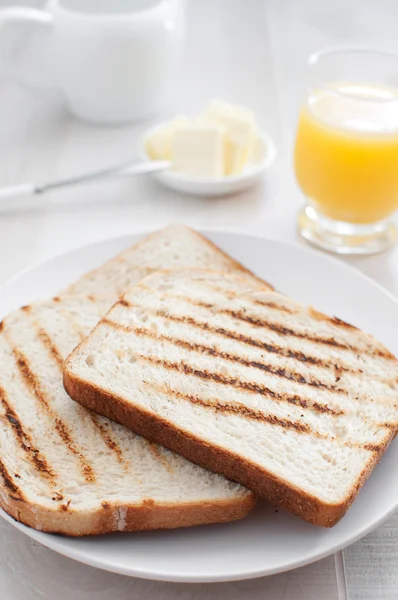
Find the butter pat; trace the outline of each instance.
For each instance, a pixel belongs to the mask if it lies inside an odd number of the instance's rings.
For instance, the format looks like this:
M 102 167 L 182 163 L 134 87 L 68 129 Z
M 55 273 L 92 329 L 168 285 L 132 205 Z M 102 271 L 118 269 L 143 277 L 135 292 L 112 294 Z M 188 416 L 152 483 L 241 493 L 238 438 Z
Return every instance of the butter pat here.
M 254 146 L 258 133 L 255 123 L 254 114 L 248 109 L 232 105 L 221 100 L 212 100 L 205 110 L 199 117 L 197 123 L 203 126 L 208 125 L 219 126 L 225 128 L 227 132 L 225 143 L 225 160 L 224 171 L 226 175 L 231 175 L 238 174 L 243 170 L 245 163 L 251 159 Z
M 233 105 L 221 100 L 212 100 L 201 114 L 195 119 L 190 119 L 184 115 L 177 117 L 172 121 L 157 129 L 144 139 L 146 153 L 150 159 L 171 161 L 174 171 L 188 177 L 214 179 L 237 175 L 241 174 L 245 167 L 261 161 L 261 153 L 264 154 L 265 149 L 257 128 L 253 112 L 249 109 Z
M 177 129 L 174 133 L 172 141 L 172 164 L 174 169 L 181 173 L 192 177 L 205 178 L 220 178 L 224 176 L 225 151 L 225 141 L 226 133 L 224 128 L 212 126 L 201 126 L 197 125 Z
M 172 160 L 172 140 L 175 132 L 183 128 L 191 126 L 191 121 L 186 115 L 182 115 L 177 117 L 165 126 L 158 129 L 158 130 L 145 140 L 145 149 L 150 159 L 155 160 Z

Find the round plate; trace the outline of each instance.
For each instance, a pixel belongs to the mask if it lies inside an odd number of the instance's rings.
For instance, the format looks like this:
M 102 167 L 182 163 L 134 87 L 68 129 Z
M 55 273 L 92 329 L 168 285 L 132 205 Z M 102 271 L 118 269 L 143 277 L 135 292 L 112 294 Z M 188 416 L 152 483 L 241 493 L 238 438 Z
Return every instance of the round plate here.
M 83 563 L 122 574 L 160 580 L 194 582 L 212 582 L 245 579 L 282 572 L 320 559 L 354 542 L 386 519 L 398 507 L 398 444 L 394 441 L 346 516 L 332 529 L 317 528 L 281 511 L 260 503 L 249 517 L 239 522 L 177 530 L 112 535 L 77 539 L 42 533 L 19 524 L 2 512 L 3 517 L 29 536 L 54 550 Z M 204 232 L 218 245 L 265 279 L 273 283 L 277 289 L 292 296 L 297 300 L 353 323 L 379 338 L 393 353 L 398 354 L 396 327 L 398 320 L 398 305 L 394 298 L 377 284 L 360 273 L 337 260 L 303 247 L 236 233 Z M 53 295 L 86 271 L 100 264 L 139 239 L 140 234 L 105 241 L 79 248 L 19 275 L 0 290 L 0 312 L 2 316 L 10 310 L 37 299 Z

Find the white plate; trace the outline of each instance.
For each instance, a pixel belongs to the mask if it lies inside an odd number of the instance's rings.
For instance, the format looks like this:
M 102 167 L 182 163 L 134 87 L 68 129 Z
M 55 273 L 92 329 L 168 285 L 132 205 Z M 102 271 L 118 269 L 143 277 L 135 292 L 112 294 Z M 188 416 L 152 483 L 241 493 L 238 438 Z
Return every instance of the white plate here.
M 191 177 L 177 172 L 171 169 L 154 174 L 154 176 L 160 183 L 173 190 L 181 193 L 206 197 L 217 197 L 237 193 L 245 190 L 257 183 L 263 178 L 265 173 L 271 166 L 275 160 L 276 152 L 276 147 L 274 142 L 270 135 L 264 131 L 259 131 L 259 142 L 253 161 L 246 165 L 241 174 L 228 176 L 218 179 L 214 178 L 210 179 L 198 178 Z M 139 149 L 139 155 L 144 160 L 150 160 L 145 148 L 144 140 L 166 125 L 161 123 L 148 131 L 143 137 Z
M 272 574 L 307 564 L 328 555 L 360 538 L 387 518 L 398 507 L 398 444 L 395 440 L 344 519 L 331 530 L 317 528 L 281 511 L 277 512 L 264 504 L 259 504 L 251 516 L 241 522 L 182 530 L 110 535 L 90 538 L 76 539 L 41 533 L 17 523 L 3 513 L 4 518 L 35 540 L 69 557 L 96 567 L 127 575 L 170 581 L 209 582 L 235 580 Z M 208 232 L 209 237 L 217 244 L 282 291 L 303 302 L 349 321 L 377 336 L 390 349 L 398 355 L 398 305 L 395 299 L 373 281 L 339 261 L 306 248 L 240 234 Z M 74 250 L 20 275 L 0 290 L 0 312 L 2 316 L 10 310 L 38 298 L 52 295 L 84 272 L 98 265 L 138 239 L 138 234 L 97 243 Z

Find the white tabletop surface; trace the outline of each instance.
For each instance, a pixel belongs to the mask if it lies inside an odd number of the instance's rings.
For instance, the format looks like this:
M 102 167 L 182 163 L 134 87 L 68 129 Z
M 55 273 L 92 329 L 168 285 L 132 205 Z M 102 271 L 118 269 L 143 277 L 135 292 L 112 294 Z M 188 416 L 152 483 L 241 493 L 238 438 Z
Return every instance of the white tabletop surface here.
M 357 43 L 381 46 L 398 52 L 398 3 L 394 0 L 336 0 L 188 0 L 187 4 L 188 32 L 183 69 L 173 100 L 158 120 L 182 111 L 196 113 L 210 97 L 218 96 L 254 108 L 260 125 L 274 137 L 278 148 L 278 160 L 263 185 L 237 196 L 214 200 L 183 197 L 163 189 L 148 178 L 94 185 L 57 193 L 34 201 L 35 205 L 0 210 L 0 283 L 27 266 L 88 242 L 144 229 L 156 228 L 174 220 L 199 227 L 213 227 L 254 232 L 288 241 L 299 241 L 296 231 L 295 216 L 301 200 L 292 172 L 291 149 L 297 112 L 304 85 L 305 58 L 310 52 L 324 46 Z M 145 582 L 100 572 L 70 561 L 31 541 L 4 522 L 0 522 L 0 600 L 72 599 L 121 600 L 133 598 L 214 600 L 218 598 L 286 600 L 303 599 L 341 600 L 346 597 L 342 554 L 297 571 L 251 582 L 196 586 Z M 75 121 L 49 99 L 32 96 L 3 79 L 0 84 L 0 186 L 29 181 L 39 182 L 134 158 L 139 135 L 153 122 L 122 128 L 98 128 Z M 349 600 L 398 600 L 398 514 L 389 522 L 343 553 Z M 352 259 L 349 261 L 398 295 L 398 252 L 397 248 L 380 256 Z M 40 0 L 31 0 L 23 4 L 40 5 Z

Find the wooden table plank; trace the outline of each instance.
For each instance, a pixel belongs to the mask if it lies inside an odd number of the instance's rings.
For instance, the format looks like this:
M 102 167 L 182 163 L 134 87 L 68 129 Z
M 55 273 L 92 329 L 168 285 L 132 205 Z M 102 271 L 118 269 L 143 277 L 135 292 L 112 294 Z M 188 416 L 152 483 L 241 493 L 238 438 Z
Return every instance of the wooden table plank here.
M 349 600 L 398 600 L 398 512 L 382 526 L 352 546 L 345 550 L 344 557 L 347 582 L 349 593 Z

